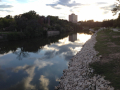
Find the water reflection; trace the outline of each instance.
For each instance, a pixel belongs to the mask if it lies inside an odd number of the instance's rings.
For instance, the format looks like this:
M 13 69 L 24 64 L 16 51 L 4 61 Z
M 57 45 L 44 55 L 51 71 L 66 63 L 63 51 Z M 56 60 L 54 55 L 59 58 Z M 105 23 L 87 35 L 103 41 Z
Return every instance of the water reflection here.
M 57 86 L 58 84 L 59 79 L 62 75 L 62 71 L 67 68 L 67 64 L 70 59 L 74 55 L 80 50 L 85 41 L 83 42 L 82 40 L 83 38 L 81 37 L 84 37 L 84 41 L 85 40 L 89 39 L 91 35 L 80 34 L 78 33 L 79 34 L 74 34 L 73 36 L 75 35 L 75 39 L 77 35 L 77 40 L 73 42 L 69 41 L 69 37 L 68 35 L 64 35 L 52 37 L 41 39 L 36 39 L 18 42 L 8 42 L 0 44 L 0 49 L 1 47 L 0 54 L 0 90 L 54 90 L 54 86 Z
M 5 81 L 8 77 L 8 76 L 5 72 L 5 70 L 0 67 L 0 81 Z
M 20 49 L 13 52 L 13 53 L 17 55 L 17 59 L 19 60 L 23 60 L 21 59 L 29 56 L 29 53 L 23 50 L 23 47 L 21 48 Z
M 69 41 L 73 42 L 77 40 L 77 33 L 75 34 L 69 35 Z
M 40 79 L 40 86 L 42 87 L 39 87 L 43 90 L 49 90 L 48 87 L 49 83 L 49 79 L 45 78 L 45 76 L 43 75 L 41 75 L 39 81 Z
M 15 69 L 18 69 L 13 71 L 18 72 L 19 70 L 23 70 L 29 75 L 21 80 L 22 81 L 16 82 L 18 83 L 9 88 L 9 90 L 32 90 L 30 89 L 35 90 L 35 85 L 32 85 L 30 82 L 32 81 L 35 74 L 34 72 L 35 68 L 35 66 L 30 66 L 26 65 L 22 67 L 20 66 Z

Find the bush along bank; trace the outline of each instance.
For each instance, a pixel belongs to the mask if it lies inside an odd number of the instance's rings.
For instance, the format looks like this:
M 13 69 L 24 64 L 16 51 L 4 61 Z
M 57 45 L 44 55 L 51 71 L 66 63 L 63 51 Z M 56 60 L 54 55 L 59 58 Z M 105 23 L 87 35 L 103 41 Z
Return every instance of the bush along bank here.
M 64 70 L 63 73 L 63 77 L 62 75 L 60 83 L 59 85 L 55 87 L 55 89 L 60 90 L 114 90 L 114 88 L 109 85 L 111 83 L 103 78 L 105 77 L 97 74 L 94 74 L 93 72 L 94 70 L 93 69 L 89 67 L 89 64 L 100 60 L 100 56 L 95 56 L 99 53 L 95 51 L 94 46 L 96 42 L 96 38 L 97 32 L 96 33 L 92 35 L 91 39 L 86 42 L 83 46 L 83 47 L 80 52 L 79 52 L 70 60 L 69 64 L 68 69 Z

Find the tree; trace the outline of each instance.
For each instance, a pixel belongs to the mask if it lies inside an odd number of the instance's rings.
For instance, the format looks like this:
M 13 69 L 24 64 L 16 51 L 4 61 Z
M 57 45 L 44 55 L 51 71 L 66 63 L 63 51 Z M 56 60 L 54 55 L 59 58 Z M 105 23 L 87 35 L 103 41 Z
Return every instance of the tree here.
M 12 19 L 12 16 L 8 15 L 4 18 L 8 19 Z
M 23 17 L 24 17 L 28 19 L 28 20 L 33 19 L 34 19 L 38 16 L 37 15 L 35 11 L 30 11 L 26 13 L 24 13 L 20 16 Z
M 114 4 L 115 6 L 112 10 L 111 9 L 112 13 L 114 13 L 115 16 L 119 10 L 120 12 L 120 0 L 116 0 L 116 3 Z

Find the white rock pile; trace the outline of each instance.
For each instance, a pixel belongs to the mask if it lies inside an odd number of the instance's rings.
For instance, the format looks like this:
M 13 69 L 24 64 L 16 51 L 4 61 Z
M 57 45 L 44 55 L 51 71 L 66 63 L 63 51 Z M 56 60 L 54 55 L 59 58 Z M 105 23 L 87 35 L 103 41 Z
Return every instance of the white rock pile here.
M 109 85 L 110 83 L 109 81 L 105 80 L 104 81 L 104 77 L 99 75 L 93 75 L 93 69 L 91 68 L 89 68 L 89 63 L 96 62 L 94 61 L 99 61 L 101 56 L 97 57 L 96 54 L 99 52 L 96 52 L 94 48 L 93 48 L 96 42 L 96 38 L 97 32 L 93 35 L 92 35 L 91 39 L 88 40 L 83 46 L 83 47 L 80 52 L 79 52 L 70 60 L 69 64 L 68 69 L 63 71 L 63 77 L 62 75 L 61 80 L 58 86 L 55 87 L 56 90 L 114 90 L 114 88 Z

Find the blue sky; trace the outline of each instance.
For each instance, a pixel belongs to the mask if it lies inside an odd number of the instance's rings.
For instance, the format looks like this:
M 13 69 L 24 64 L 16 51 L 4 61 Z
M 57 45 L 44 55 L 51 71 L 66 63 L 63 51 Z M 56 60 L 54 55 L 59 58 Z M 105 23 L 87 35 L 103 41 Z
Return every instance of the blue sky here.
M 92 19 L 96 21 L 101 21 L 105 19 L 112 19 L 117 18 L 118 14 L 114 16 L 113 15 L 111 11 L 116 0 L 0 0 L 0 17 L 3 17 L 7 15 L 12 15 L 12 16 L 24 13 L 29 11 L 32 10 L 36 11 L 39 15 L 43 15 L 46 16 L 48 15 L 59 16 L 60 19 L 64 19 L 68 20 L 68 15 L 70 15 L 72 13 L 76 13 L 74 14 L 78 15 L 78 21 L 84 20 L 88 20 Z

